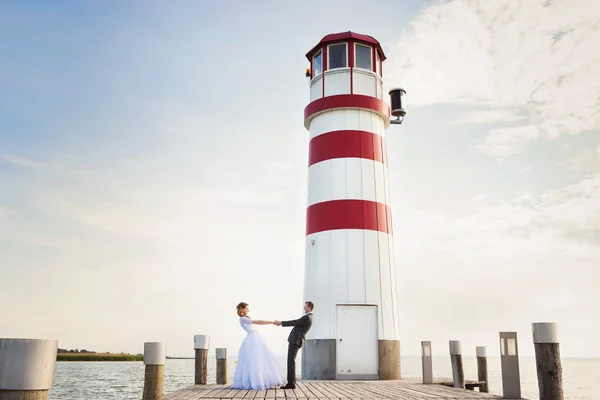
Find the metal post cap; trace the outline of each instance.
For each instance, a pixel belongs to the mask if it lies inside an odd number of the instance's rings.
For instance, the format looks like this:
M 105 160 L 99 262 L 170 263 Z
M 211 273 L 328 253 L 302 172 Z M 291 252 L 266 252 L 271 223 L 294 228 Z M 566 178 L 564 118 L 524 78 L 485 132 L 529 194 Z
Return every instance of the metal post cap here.
M 166 357 L 166 342 L 144 342 L 144 365 L 164 365 Z
M 54 372 L 57 356 L 58 344 L 58 340 L 24 339 L 18 339 L 2 338 L 0 341 L 0 391 L 5 390 L 23 391 L 50 390 L 53 385 Z
M 208 350 L 209 348 L 210 336 L 206 335 L 195 335 L 194 338 L 194 349 L 203 349 Z
M 451 340 L 449 343 L 450 356 L 451 355 L 461 355 L 462 353 L 462 349 L 461 342 L 457 340 Z
M 558 331 L 556 323 L 548 322 L 542 323 L 532 323 L 533 339 L 534 343 L 559 343 L 558 336 Z
M 227 349 L 225 348 L 217 348 L 216 351 L 216 359 L 226 359 L 227 357 Z
M 483 358 L 485 358 L 487 355 L 486 347 L 484 346 L 476 346 L 476 357 Z

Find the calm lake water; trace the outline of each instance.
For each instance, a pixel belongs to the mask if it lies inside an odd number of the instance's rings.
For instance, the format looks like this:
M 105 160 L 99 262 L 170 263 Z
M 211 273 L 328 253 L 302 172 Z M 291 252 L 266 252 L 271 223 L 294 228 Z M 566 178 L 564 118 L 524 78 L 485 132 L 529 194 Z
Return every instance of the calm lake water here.
M 58 362 L 56 365 L 54 386 L 50 393 L 50 400 L 82 400 L 109 399 L 114 400 L 141 399 L 143 389 L 144 367 L 143 362 Z M 600 400 L 600 359 L 574 359 L 564 358 L 562 362 L 565 400 Z M 167 394 L 186 387 L 192 386 L 194 382 L 194 360 L 167 360 L 165 367 L 165 376 L 164 393 Z M 520 368 L 523 397 L 532 400 L 538 400 L 537 380 L 534 357 L 520 357 Z M 499 357 L 488 357 L 488 365 L 491 393 L 501 394 L 502 389 Z M 404 356 L 402 360 L 402 377 L 421 378 L 421 357 Z M 440 378 L 449 378 L 451 374 L 450 359 L 449 357 L 434 357 L 434 376 Z M 477 377 L 475 357 L 464 357 L 465 378 L 472 381 Z M 208 383 L 215 383 L 215 370 L 216 360 L 209 358 Z M 231 382 L 235 368 L 235 357 L 228 359 L 228 375 Z M 283 369 L 285 363 L 285 356 L 279 359 Z M 297 359 L 298 377 L 300 370 L 300 359 Z

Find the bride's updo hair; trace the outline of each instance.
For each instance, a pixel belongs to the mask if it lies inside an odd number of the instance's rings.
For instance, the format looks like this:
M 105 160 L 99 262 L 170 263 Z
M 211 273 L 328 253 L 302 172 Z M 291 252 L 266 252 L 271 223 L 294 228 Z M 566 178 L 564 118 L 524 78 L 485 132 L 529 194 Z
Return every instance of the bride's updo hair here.
M 248 305 L 248 303 L 242 302 L 240 302 L 237 306 L 237 312 L 238 316 L 242 317 L 244 314 L 244 310 Z

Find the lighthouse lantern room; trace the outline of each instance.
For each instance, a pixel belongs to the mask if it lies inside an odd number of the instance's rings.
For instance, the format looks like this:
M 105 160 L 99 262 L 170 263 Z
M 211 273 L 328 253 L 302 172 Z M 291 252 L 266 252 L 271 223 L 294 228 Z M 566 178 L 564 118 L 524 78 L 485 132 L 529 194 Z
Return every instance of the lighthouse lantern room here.
M 394 111 L 383 101 L 383 62 L 386 58 L 379 42 L 372 37 L 351 32 L 328 34 L 306 54 L 311 66 L 306 74 L 310 81 L 310 101 L 305 110 L 304 123 L 309 132 L 309 159 L 304 296 L 315 304 L 312 328 L 307 335 L 302 358 L 302 378 L 315 380 L 346 379 L 400 379 L 400 355 L 398 311 L 385 133 L 391 123 L 401 123 L 405 113 L 400 102 L 404 89 L 390 90 Z M 390 113 L 397 119 L 390 121 Z

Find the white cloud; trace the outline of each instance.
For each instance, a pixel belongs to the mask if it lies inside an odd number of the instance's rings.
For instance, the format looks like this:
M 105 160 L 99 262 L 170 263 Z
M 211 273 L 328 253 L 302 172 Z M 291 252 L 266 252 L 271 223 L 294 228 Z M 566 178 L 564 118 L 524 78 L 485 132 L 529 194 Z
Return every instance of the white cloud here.
M 576 171 L 581 171 L 584 169 L 585 165 L 585 161 L 583 158 L 579 157 L 572 157 L 561 163 L 561 165 L 567 169 L 567 170 Z
M 600 153 L 589 146 L 585 146 L 577 147 L 569 146 L 565 147 L 571 155 L 565 160 L 559 163 L 559 165 L 569 171 L 579 171 L 583 173 L 587 172 L 597 172 L 600 166 Z
M 15 213 L 10 209 L 0 205 L 0 222 L 4 222 L 6 220 L 12 215 Z
M 453 124 L 491 124 L 501 122 L 511 122 L 525 120 L 524 116 L 517 115 L 515 112 L 507 110 L 496 111 L 492 110 L 488 110 L 484 111 L 477 111 L 468 113 L 448 123 Z
M 2 157 L 3 160 L 11 164 L 23 167 L 32 168 L 38 167 L 42 166 L 42 163 L 32 160 L 20 156 L 12 155 L 6 155 Z
M 490 114 L 463 117 L 462 123 L 502 122 L 514 121 L 514 111 L 528 116 L 522 125 L 534 127 L 540 132 L 535 137 L 555 138 L 561 135 L 572 135 L 600 128 L 600 102 L 597 95 L 600 90 L 600 53 L 594 50 L 600 42 L 600 15 L 591 11 L 598 5 L 592 0 L 556 0 L 549 2 L 530 0 L 518 2 L 507 0 L 496 1 L 453 0 L 434 2 L 423 9 L 411 24 L 408 33 L 389 51 L 388 82 L 401 82 L 411 94 L 409 104 L 419 106 L 448 103 L 489 108 Z M 504 143 L 491 152 L 486 144 L 477 148 L 489 154 L 506 155 L 514 153 L 509 147 L 520 147 L 522 141 L 532 140 L 532 127 L 521 130 L 512 130 L 510 143 Z M 492 132 L 486 141 L 497 142 L 497 132 Z
M 473 196 L 471 200 L 474 202 L 480 202 L 484 200 L 486 196 L 484 195 L 486 194 L 479 194 L 474 196 Z
M 523 336 L 530 332 L 530 323 L 545 320 L 555 321 L 562 327 L 576 326 L 578 332 L 565 333 L 563 341 L 565 352 L 590 356 L 589 345 L 594 339 L 593 335 L 580 332 L 595 331 L 596 322 L 585 318 L 600 300 L 596 285 L 600 276 L 598 261 L 600 257 L 600 172 L 571 185 L 547 190 L 541 193 L 520 196 L 508 201 L 495 201 L 493 195 L 480 202 L 470 202 L 470 212 L 461 215 L 454 212 L 443 212 L 438 208 L 407 208 L 400 203 L 394 210 L 396 259 L 404 342 L 417 341 L 425 337 L 439 343 L 458 336 L 468 346 L 483 343 L 493 344 L 498 330 L 513 329 Z M 452 313 L 458 308 L 487 310 L 476 321 L 467 313 L 463 317 Z M 529 343 L 523 343 L 522 354 L 533 353 Z
M 10 235 L 11 229 L 11 225 L 12 219 L 15 215 L 15 212 L 11 209 L 4 207 L 0 204 L 0 235 L 9 233 Z
M 531 170 L 531 166 L 527 165 L 528 166 L 524 166 L 519 172 L 520 174 L 524 174 L 530 171 Z
M 482 250 L 486 257 L 500 256 L 520 251 L 544 257 L 554 252 L 568 252 L 583 257 L 600 257 L 600 173 L 588 177 L 574 184 L 560 188 L 548 190 L 537 196 L 529 195 L 491 206 L 486 204 L 474 203 L 473 211 L 467 216 L 451 216 L 438 212 L 415 213 L 413 209 L 403 217 L 403 223 L 410 225 L 410 248 L 423 246 L 427 248 L 432 243 L 440 242 L 452 245 L 455 252 L 459 252 L 477 249 L 480 256 Z M 405 221 L 406 216 L 413 222 Z
M 481 153 L 503 157 L 518 153 L 523 149 L 524 142 L 534 140 L 538 138 L 540 134 L 539 129 L 533 125 L 508 128 L 493 129 L 481 144 L 474 146 L 475 149 Z

